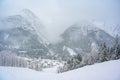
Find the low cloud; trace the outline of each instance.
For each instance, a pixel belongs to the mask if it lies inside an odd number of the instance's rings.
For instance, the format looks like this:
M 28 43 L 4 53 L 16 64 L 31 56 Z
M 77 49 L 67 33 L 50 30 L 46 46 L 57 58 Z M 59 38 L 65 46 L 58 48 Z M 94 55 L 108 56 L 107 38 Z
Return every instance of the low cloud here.
M 104 22 L 108 25 L 112 24 L 116 24 L 119 23 L 120 19 L 119 13 L 120 8 L 119 3 L 120 1 L 118 0 L 1 0 L 0 9 L 0 18 L 7 16 L 16 14 L 17 13 L 23 9 L 29 9 L 35 13 L 40 19 L 44 25 L 45 25 L 47 29 L 47 33 L 49 37 L 47 38 L 52 42 L 56 42 L 58 41 L 60 37 L 59 36 L 63 31 L 71 25 L 75 23 L 80 21 L 81 20 L 86 20 L 90 21 L 95 20 L 100 22 Z

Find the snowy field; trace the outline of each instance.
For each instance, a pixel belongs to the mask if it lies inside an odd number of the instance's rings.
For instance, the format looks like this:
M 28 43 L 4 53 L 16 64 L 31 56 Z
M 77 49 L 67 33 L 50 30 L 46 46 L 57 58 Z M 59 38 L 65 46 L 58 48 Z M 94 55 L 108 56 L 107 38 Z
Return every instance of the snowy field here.
M 106 62 L 93 65 L 89 66 L 85 66 L 85 67 L 70 71 L 58 74 L 54 71 L 57 69 L 48 69 L 41 71 L 43 72 L 38 72 L 30 69 L 24 68 L 20 68 L 4 67 L 0 67 L 0 80 L 120 80 L 120 60 L 113 60 L 115 61 L 110 61 Z

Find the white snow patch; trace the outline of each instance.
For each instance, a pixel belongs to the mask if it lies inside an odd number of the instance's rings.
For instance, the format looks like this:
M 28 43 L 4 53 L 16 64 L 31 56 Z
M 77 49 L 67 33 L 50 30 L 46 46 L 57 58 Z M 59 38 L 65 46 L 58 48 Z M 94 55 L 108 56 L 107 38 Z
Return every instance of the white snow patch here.
M 69 52 L 71 56 L 78 54 L 76 53 L 72 50 L 72 49 L 67 47 L 67 49 Z
M 52 68 L 45 68 L 41 71 L 48 73 L 57 73 L 57 68 L 59 67 L 54 67 Z
M 9 34 L 5 34 L 4 40 L 7 40 L 9 36 Z
M 92 42 L 91 45 L 92 50 L 96 50 L 97 52 L 98 48 L 98 47 L 96 43 L 94 42 Z
M 88 66 L 81 68 L 66 72 L 58 74 L 57 73 L 43 72 L 45 71 L 39 72 L 29 69 L 25 68 L 20 68 L 4 67 L 0 67 L 0 80 L 120 80 L 120 60 L 113 60 L 115 61 L 110 61 L 102 63 L 96 64 L 89 66 Z

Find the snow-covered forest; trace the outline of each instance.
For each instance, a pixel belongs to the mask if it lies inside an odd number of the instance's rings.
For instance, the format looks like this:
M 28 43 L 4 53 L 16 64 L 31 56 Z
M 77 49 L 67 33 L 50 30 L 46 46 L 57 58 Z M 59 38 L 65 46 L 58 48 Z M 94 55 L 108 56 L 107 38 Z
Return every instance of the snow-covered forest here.
M 72 56 L 72 57 L 65 61 L 64 60 L 52 59 L 54 60 L 46 59 L 42 59 L 41 57 L 37 58 L 23 57 L 23 55 L 21 56 L 18 55 L 12 51 L 6 51 L 8 50 L 4 51 L 6 50 L 0 52 L 0 66 L 18 67 L 21 67 L 33 69 L 38 71 L 42 71 L 43 68 L 49 68 L 56 67 L 56 65 L 58 69 L 57 70 L 58 73 L 64 72 L 75 69 L 83 67 L 87 65 L 91 65 L 97 63 L 99 63 L 107 61 L 120 59 L 120 45 L 118 36 L 117 35 L 114 41 L 114 44 L 110 47 L 104 42 L 105 43 L 101 43 L 100 47 L 96 50 L 97 49 L 92 49 L 90 53 L 84 56 L 81 56 L 81 54 L 77 54 Z
M 57 66 L 64 66 L 62 65 L 66 62 L 60 61 L 62 62 L 55 60 L 44 59 L 38 58 L 40 59 L 33 58 L 35 59 L 30 58 L 17 56 L 16 54 L 10 51 L 3 51 L 1 52 L 0 53 L 0 66 L 16 67 L 21 67 L 26 68 L 33 69 L 37 71 L 42 71 L 42 68 L 51 68 Z

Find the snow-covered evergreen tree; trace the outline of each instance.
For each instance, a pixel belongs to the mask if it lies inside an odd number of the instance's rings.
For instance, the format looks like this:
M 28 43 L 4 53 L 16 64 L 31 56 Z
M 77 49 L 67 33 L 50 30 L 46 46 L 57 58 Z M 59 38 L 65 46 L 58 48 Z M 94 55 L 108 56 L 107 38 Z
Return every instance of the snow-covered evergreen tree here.
M 118 34 L 115 39 L 115 42 L 112 48 L 111 47 L 111 52 L 112 56 L 111 54 L 111 59 L 116 59 L 114 60 L 119 59 L 120 59 L 120 44 L 118 36 Z
M 72 70 L 78 68 L 82 60 L 82 56 L 80 54 L 76 54 L 78 55 L 75 55 L 69 60 L 67 62 L 62 68 L 60 66 L 58 69 L 58 73 L 67 71 Z

